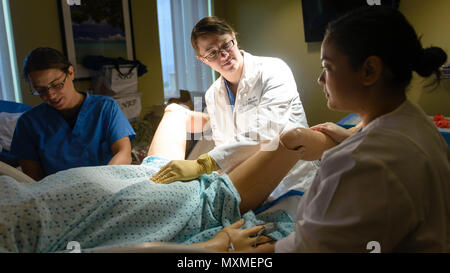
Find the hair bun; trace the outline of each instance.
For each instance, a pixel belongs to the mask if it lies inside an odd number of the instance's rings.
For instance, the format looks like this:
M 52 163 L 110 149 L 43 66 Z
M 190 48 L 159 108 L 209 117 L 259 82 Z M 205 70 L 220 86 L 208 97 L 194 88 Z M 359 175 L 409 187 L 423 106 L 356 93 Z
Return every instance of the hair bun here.
M 439 73 L 439 68 L 445 63 L 447 59 L 447 55 L 441 48 L 437 47 L 428 47 L 430 48 L 423 49 L 421 53 L 418 58 L 417 62 L 415 65 L 414 69 L 420 76 L 424 77 L 428 77 L 435 73 Z

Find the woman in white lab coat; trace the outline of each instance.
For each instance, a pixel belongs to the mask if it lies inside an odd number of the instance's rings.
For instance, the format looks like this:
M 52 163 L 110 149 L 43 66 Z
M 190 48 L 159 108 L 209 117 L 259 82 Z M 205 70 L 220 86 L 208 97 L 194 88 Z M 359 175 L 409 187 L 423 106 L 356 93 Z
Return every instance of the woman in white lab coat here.
M 299 127 L 308 128 L 307 121 L 292 72 L 285 62 L 277 58 L 253 56 L 249 53 L 239 49 L 235 31 L 223 20 L 213 16 L 203 18 L 194 26 L 191 36 L 192 45 L 197 55 L 197 58 L 220 74 L 219 78 L 215 81 L 205 94 L 207 110 L 203 123 L 209 122 L 216 147 L 207 154 L 202 156 L 200 160 L 171 162 L 160 173 L 159 182 L 165 183 L 177 180 L 189 180 L 197 177 L 206 170 L 215 170 L 219 168 L 228 173 L 247 158 L 261 149 L 277 149 L 274 147 L 257 145 L 277 137 L 281 132 L 291 128 Z M 300 161 L 284 179 L 273 197 L 294 188 L 305 190 L 318 168 L 311 162 Z M 212 162 L 213 168 L 201 168 L 197 163 Z M 181 175 L 182 171 L 191 175 Z M 302 179 L 306 183 L 299 183 Z

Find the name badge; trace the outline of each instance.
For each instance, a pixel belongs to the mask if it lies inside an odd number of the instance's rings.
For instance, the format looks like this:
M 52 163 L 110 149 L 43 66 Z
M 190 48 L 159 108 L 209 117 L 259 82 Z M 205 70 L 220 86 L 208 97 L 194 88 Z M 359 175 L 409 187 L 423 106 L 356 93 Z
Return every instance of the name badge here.
M 255 96 L 248 98 L 246 102 L 246 105 L 256 104 L 256 103 L 258 100 L 259 99 Z

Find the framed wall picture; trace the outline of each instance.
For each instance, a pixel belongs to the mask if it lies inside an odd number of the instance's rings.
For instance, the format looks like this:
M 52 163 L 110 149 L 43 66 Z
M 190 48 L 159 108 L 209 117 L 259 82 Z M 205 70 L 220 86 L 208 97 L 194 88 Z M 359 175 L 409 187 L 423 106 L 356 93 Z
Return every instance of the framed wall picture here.
M 82 65 L 84 57 L 88 55 L 99 55 L 112 58 L 116 58 L 121 57 L 128 60 L 135 60 L 131 19 L 131 9 L 129 0 L 57 0 L 59 5 L 60 14 L 65 52 L 70 62 L 74 65 L 75 71 L 75 77 L 77 80 L 90 78 L 90 72 Z

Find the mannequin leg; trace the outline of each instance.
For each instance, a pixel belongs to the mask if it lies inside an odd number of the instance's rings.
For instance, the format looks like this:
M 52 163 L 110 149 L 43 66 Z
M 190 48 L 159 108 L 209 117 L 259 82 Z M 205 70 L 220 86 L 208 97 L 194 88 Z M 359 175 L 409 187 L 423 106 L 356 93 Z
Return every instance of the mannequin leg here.
M 185 160 L 186 140 L 186 136 L 187 132 L 186 127 L 188 123 L 188 112 L 181 106 L 175 104 L 171 104 L 166 109 L 163 117 L 153 137 L 147 156 L 156 156 L 172 160 Z
M 271 151 L 259 151 L 230 172 L 229 176 L 240 195 L 242 201 L 240 207 L 241 212 L 244 213 L 249 210 L 254 209 L 261 205 L 293 166 L 301 159 L 308 160 L 312 160 L 319 159 L 323 152 L 328 149 L 337 145 L 330 137 L 320 132 L 302 128 L 301 131 L 293 129 L 282 134 L 280 138 L 282 145 L 278 145 L 278 149 Z M 295 150 L 291 149 L 303 146 Z M 277 139 L 272 141 L 279 141 Z

